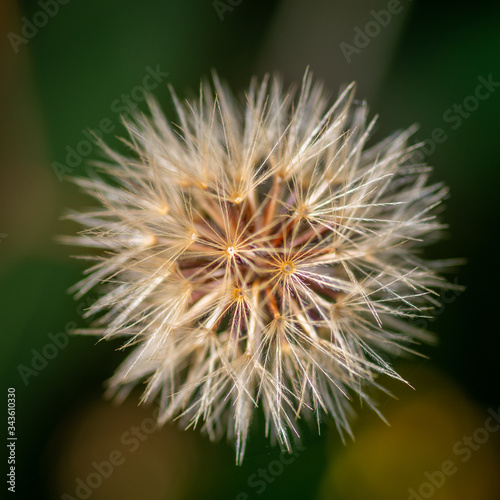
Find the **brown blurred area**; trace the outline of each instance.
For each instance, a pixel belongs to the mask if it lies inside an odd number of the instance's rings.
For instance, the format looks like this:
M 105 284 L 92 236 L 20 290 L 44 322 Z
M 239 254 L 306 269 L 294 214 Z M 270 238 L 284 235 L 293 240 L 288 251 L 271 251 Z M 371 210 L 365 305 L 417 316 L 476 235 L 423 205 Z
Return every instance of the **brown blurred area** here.
M 0 135 L 2 141 L 0 152 L 0 168 L 2 179 L 0 185 L 0 232 L 7 235 L 4 239 L 2 251 L 3 256 L 1 265 L 7 265 L 6 260 L 18 258 L 23 255 L 41 253 L 49 256 L 51 245 L 47 243 L 51 238 L 51 232 L 58 217 L 59 206 L 55 179 L 48 168 L 49 160 L 47 145 L 47 134 L 40 108 L 29 51 L 21 51 L 16 54 L 9 43 L 1 43 L 0 48 Z M 2 33 L 14 32 L 19 34 L 21 28 L 19 7 L 15 1 L 5 0 L 0 7 L 0 22 L 2 26 Z

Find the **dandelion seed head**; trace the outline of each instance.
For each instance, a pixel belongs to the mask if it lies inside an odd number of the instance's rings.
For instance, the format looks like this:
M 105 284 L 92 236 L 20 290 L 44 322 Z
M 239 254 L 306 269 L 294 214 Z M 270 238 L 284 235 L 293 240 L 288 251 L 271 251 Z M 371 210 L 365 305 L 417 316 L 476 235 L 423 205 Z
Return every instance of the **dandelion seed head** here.
M 412 352 L 412 345 L 428 340 L 429 334 L 412 326 L 414 318 L 428 315 L 429 308 L 436 303 L 430 292 L 449 286 L 437 275 L 438 265 L 422 259 L 421 248 L 443 228 L 434 213 L 448 192 L 441 183 L 429 183 L 429 168 L 414 163 L 408 143 L 412 130 L 399 132 L 376 145 L 369 142 L 373 121 L 369 121 L 366 105 L 353 103 L 353 86 L 348 86 L 333 103 L 306 73 L 299 94 L 285 90 L 278 79 L 254 80 L 241 102 L 215 77 L 213 84 L 202 84 L 200 99 L 182 104 L 174 94 L 178 118 L 173 126 L 151 100 L 151 119 L 140 115 L 127 122 L 131 154 L 121 155 L 104 146 L 108 160 L 99 166 L 105 175 L 76 180 L 101 206 L 71 216 L 85 228 L 76 239 L 77 244 L 102 249 L 88 275 L 73 288 L 78 297 L 99 285 L 102 294 L 90 310 L 100 318 L 89 331 L 105 338 L 125 337 L 133 350 L 108 383 L 110 393 L 125 395 L 137 384 L 146 380 L 145 401 L 159 400 L 159 423 L 180 417 L 185 426 L 200 426 L 213 440 L 225 436 L 235 440 L 238 463 L 242 460 L 253 414 L 261 407 L 271 439 L 289 452 L 299 431 L 297 419 L 319 421 L 329 414 L 341 435 L 351 435 L 352 395 L 377 412 L 376 402 L 370 395 L 382 375 L 402 380 L 388 362 L 390 356 Z
M 245 292 L 240 288 L 235 288 L 233 291 L 234 300 L 237 301 L 242 300 L 245 296 Z

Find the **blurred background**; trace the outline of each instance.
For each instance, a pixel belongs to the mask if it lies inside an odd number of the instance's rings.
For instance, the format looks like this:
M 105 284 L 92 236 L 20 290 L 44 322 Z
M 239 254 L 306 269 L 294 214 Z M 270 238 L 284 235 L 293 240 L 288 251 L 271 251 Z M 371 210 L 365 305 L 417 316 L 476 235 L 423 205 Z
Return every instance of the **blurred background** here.
M 0 7 L 0 208 L 0 307 L 2 322 L 1 370 L 5 397 L 8 386 L 16 389 L 16 495 L 23 499 L 161 500 L 194 499 L 378 499 L 500 500 L 500 433 L 499 398 L 500 365 L 498 267 L 500 64 L 500 3 L 417 0 L 282 0 L 159 1 L 147 0 L 2 0 Z M 81 277 L 85 264 L 70 257 L 76 251 L 55 242 L 56 235 L 73 233 L 76 227 L 59 219 L 66 208 L 81 208 L 88 202 L 63 175 L 86 175 L 87 161 L 99 155 L 86 130 L 97 130 L 116 148 L 123 133 L 119 115 L 144 108 L 143 79 L 151 73 L 156 84 L 153 93 L 173 120 L 168 84 L 172 84 L 180 95 L 195 94 L 201 78 L 214 69 L 238 91 L 243 93 L 252 75 L 277 70 L 287 83 L 300 80 L 307 66 L 336 94 L 339 86 L 356 79 L 358 99 L 367 99 L 373 114 L 380 114 L 374 140 L 417 122 L 420 126 L 414 141 L 425 141 L 425 158 L 435 169 L 434 178 L 445 181 L 452 190 L 442 219 L 451 226 L 446 238 L 426 251 L 429 258 L 466 257 L 468 264 L 447 278 L 467 288 L 463 293 L 446 293 L 435 320 L 426 325 L 440 337 L 439 345 L 422 349 L 429 358 L 396 363 L 396 367 L 415 389 L 386 380 L 398 400 L 380 396 L 380 407 L 391 427 L 361 407 L 353 424 L 356 440 L 344 446 L 326 418 L 320 435 L 304 429 L 303 446 L 290 458 L 267 444 L 261 420 L 256 419 L 243 467 L 235 467 L 233 446 L 224 442 L 214 444 L 196 431 L 182 431 L 172 424 L 156 432 L 152 419 L 154 408 L 138 406 L 139 394 L 135 393 L 120 407 L 103 399 L 103 384 L 125 356 L 118 341 L 96 343 L 94 338 L 67 335 L 71 328 L 88 324 L 81 316 L 93 296 L 76 302 L 66 290 Z

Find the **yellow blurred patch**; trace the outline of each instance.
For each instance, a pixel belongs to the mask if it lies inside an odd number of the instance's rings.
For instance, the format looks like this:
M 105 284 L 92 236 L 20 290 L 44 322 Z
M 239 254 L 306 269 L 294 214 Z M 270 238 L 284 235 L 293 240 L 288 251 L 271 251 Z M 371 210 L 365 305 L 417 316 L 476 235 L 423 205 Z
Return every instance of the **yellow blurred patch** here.
M 411 380 L 416 390 L 399 387 L 392 388 L 399 400 L 385 401 L 380 408 L 390 424 L 390 428 L 375 417 L 363 414 L 354 428 L 356 441 L 340 449 L 336 443 L 318 496 L 322 500 L 397 500 L 419 500 L 423 499 L 444 500 L 470 499 L 479 500 L 498 500 L 500 496 L 500 455 L 499 450 L 500 426 L 492 416 L 499 408 L 481 409 L 471 401 L 446 377 L 428 368 L 416 369 L 412 366 Z M 405 376 L 404 369 L 400 369 L 401 374 Z

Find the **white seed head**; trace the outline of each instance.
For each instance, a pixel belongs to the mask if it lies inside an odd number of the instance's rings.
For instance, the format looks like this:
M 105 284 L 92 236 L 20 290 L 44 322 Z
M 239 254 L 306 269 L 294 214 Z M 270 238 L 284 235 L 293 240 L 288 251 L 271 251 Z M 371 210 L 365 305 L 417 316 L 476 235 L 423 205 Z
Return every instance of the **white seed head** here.
M 435 301 L 430 292 L 447 284 L 436 275 L 437 264 L 422 260 L 419 250 L 442 227 L 433 214 L 447 192 L 442 184 L 428 184 L 429 168 L 412 161 L 413 148 L 407 146 L 412 130 L 399 132 L 379 144 L 368 144 L 373 122 L 368 122 L 366 105 L 353 103 L 353 85 L 346 88 L 331 106 L 320 85 L 316 85 L 306 73 L 298 99 L 284 91 L 278 79 L 252 82 L 244 100 L 238 101 L 214 76 L 214 85 L 202 84 L 200 99 L 182 105 L 174 95 L 179 121 L 178 127 L 170 125 L 154 102 L 150 103 L 152 118 L 137 117 L 127 123 L 132 151 L 129 158 L 105 148 L 110 160 L 100 166 L 106 175 L 76 180 L 103 205 L 94 211 L 73 215 L 74 219 L 86 227 L 77 243 L 104 249 L 86 278 L 74 287 L 79 296 L 103 281 L 102 295 L 90 311 L 103 314 L 91 331 L 109 338 L 124 336 L 136 347 L 110 381 L 110 390 L 125 395 L 138 383 L 146 380 L 145 400 L 159 399 L 161 422 L 178 417 L 189 426 L 200 423 L 212 440 L 224 435 L 235 438 L 238 463 L 242 460 L 252 415 L 261 406 L 273 441 L 290 451 L 299 416 L 319 420 L 322 414 L 330 414 L 340 434 L 350 434 L 351 396 L 355 395 L 377 412 L 367 389 L 377 387 L 380 374 L 400 379 L 386 359 L 409 349 L 414 342 L 430 340 L 428 334 L 411 325 L 412 318 L 426 315 Z

